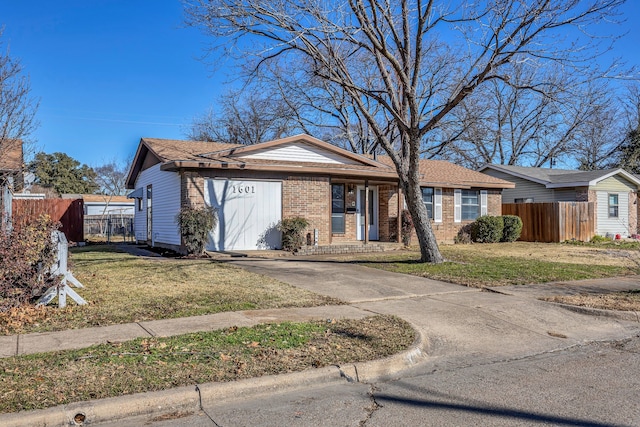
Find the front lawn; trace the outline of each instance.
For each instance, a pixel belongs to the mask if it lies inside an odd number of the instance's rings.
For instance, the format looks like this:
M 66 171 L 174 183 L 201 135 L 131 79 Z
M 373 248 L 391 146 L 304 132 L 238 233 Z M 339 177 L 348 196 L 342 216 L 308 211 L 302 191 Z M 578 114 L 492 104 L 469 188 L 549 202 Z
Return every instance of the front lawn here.
M 510 243 L 458 245 L 440 245 L 441 251 L 447 262 L 436 265 L 418 262 L 420 254 L 417 250 L 392 252 L 334 258 L 347 262 L 361 263 L 366 266 L 396 272 L 415 275 L 475 287 L 524 284 L 612 277 L 639 274 L 640 251 L 608 246 L 581 246 L 575 245 L 516 242 Z
M 239 268 L 207 259 L 188 259 L 142 258 L 118 251 L 116 246 L 100 245 L 71 249 L 70 267 L 75 277 L 86 287 L 77 291 L 90 304 L 81 307 L 70 304 L 67 308 L 60 310 L 55 307 L 40 309 L 27 308 L 23 310 L 0 314 L 0 334 L 8 334 L 62 330 L 168 318 L 175 318 L 229 311 L 290 307 L 305 307 L 340 303 L 339 301 L 315 294 L 258 274 L 250 273 Z

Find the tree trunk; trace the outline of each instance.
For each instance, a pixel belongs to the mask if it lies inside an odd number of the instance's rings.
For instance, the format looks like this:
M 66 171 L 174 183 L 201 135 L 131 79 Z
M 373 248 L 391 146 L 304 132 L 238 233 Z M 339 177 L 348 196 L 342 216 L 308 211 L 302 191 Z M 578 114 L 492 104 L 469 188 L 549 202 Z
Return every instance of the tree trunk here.
M 444 259 L 441 254 L 431 225 L 431 221 L 428 217 L 427 210 L 423 202 L 417 174 L 409 173 L 408 180 L 401 180 L 405 194 L 407 206 L 412 218 L 413 223 L 419 243 L 421 254 L 421 262 L 438 263 L 442 263 Z

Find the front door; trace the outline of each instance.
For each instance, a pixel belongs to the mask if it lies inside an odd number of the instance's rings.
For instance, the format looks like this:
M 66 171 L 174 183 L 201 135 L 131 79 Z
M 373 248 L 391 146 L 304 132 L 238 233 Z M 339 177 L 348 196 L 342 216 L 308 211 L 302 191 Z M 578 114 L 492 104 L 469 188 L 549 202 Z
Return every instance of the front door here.
M 368 218 L 368 223 L 369 240 L 379 240 L 378 229 L 378 188 L 374 186 L 368 188 L 368 210 L 365 208 L 367 200 L 366 199 L 365 187 L 358 187 L 357 196 L 357 240 L 364 240 L 365 232 L 365 212 L 367 212 Z

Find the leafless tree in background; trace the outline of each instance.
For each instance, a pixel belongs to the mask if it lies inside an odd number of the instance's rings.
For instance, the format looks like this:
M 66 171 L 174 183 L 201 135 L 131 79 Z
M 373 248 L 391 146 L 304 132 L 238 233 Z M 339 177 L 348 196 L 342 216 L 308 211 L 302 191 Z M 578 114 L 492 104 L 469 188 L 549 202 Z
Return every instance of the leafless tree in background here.
M 255 91 L 243 96 L 238 92 L 232 92 L 224 96 L 218 101 L 217 105 L 201 116 L 195 118 L 187 132 L 187 137 L 192 140 L 250 145 L 284 137 L 296 128 L 297 123 L 288 105 L 280 97 Z
M 126 195 L 126 180 L 130 162 L 129 163 L 120 161 L 114 159 L 100 166 L 93 167 L 95 174 L 95 182 L 99 187 L 98 192 L 101 194 L 111 196 L 121 196 Z
M 15 154 L 15 145 L 18 140 L 23 143 L 23 153 L 28 154 L 32 148 L 28 137 L 38 125 L 35 116 L 38 106 L 38 101 L 32 97 L 29 79 L 24 73 L 23 67 L 19 60 L 11 57 L 9 49 L 3 47 L 2 41 L 0 40 L 0 159 L 7 159 L 11 152 Z M 0 28 L 0 39 L 2 36 L 4 29 Z
M 491 0 L 481 2 L 420 0 L 387 0 L 307 1 L 285 0 L 270 2 L 259 0 L 185 0 L 188 23 L 201 28 L 213 38 L 214 47 L 243 58 L 249 68 L 248 78 L 258 77 L 275 64 L 307 79 L 320 81 L 334 93 L 343 91 L 352 107 L 366 123 L 377 144 L 390 156 L 397 170 L 419 241 L 422 261 L 435 262 L 443 261 L 423 203 L 420 186 L 419 160 L 422 153 L 440 151 L 459 132 L 448 130 L 444 125 L 461 103 L 490 81 L 509 82 L 515 66 L 540 68 L 561 67 L 564 75 L 578 75 L 587 80 L 604 74 L 594 62 L 594 56 L 612 40 L 591 38 L 588 32 L 598 23 L 615 21 L 617 9 L 625 0 L 539 0 L 517 1 Z M 523 87 L 544 92 L 548 81 L 518 82 Z M 548 73 L 533 73 L 536 79 L 544 79 Z

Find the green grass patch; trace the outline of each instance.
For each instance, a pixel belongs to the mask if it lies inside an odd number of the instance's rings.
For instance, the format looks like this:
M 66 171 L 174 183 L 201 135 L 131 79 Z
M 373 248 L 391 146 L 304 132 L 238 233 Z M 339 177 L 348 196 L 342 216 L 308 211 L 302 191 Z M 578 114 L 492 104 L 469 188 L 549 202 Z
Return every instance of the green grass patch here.
M 248 272 L 239 268 L 208 259 L 142 258 L 118 251 L 116 246 L 98 245 L 72 249 L 70 259 L 70 267 L 75 277 L 86 287 L 76 291 L 90 304 L 78 307 L 72 304 L 61 310 L 54 307 L 48 307 L 42 311 L 30 309 L 26 312 L 0 313 L 0 333 L 7 334 L 52 331 L 169 318 L 185 317 L 229 311 L 290 307 L 305 307 L 330 304 L 340 304 L 340 301 L 297 288 L 268 277 Z
M 594 262 L 587 264 L 575 262 L 560 261 L 556 259 L 542 259 L 524 254 L 520 256 L 511 256 L 496 252 L 487 251 L 485 245 L 473 245 L 471 249 L 466 245 L 451 245 L 440 247 L 447 262 L 440 264 L 419 263 L 419 254 L 415 252 L 404 252 L 399 254 L 364 257 L 356 261 L 366 266 L 395 272 L 415 275 L 475 287 L 539 283 L 588 279 L 638 274 L 638 266 L 612 265 Z M 473 248 L 479 248 L 476 253 Z M 558 245 L 552 245 L 557 249 Z
M 38 409 L 73 402 L 165 389 L 180 386 L 216 381 L 228 381 L 296 371 L 335 364 L 372 360 L 388 356 L 408 348 L 414 341 L 414 330 L 405 322 L 393 316 L 375 316 L 363 319 L 325 322 L 265 324 L 250 328 L 233 328 L 211 332 L 191 334 L 167 338 L 145 338 L 122 343 L 94 346 L 87 349 L 30 355 L 0 359 L 0 413 Z

